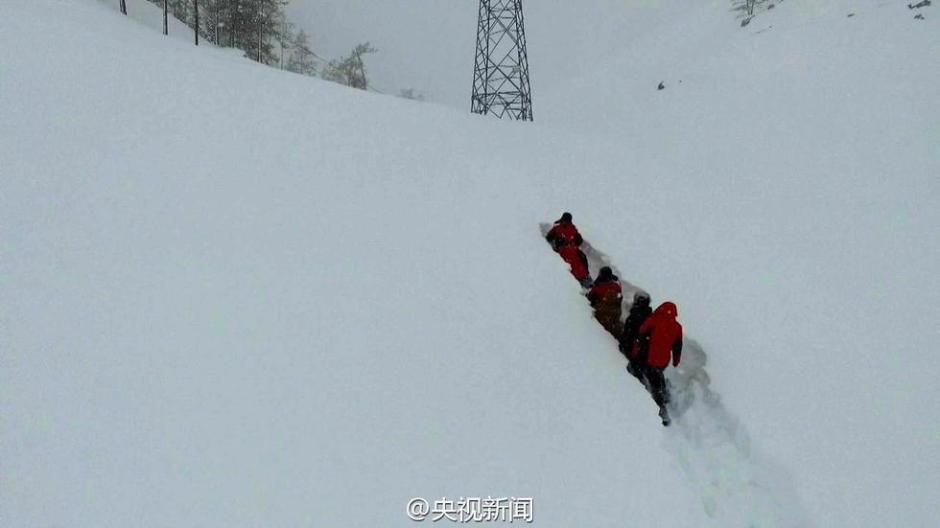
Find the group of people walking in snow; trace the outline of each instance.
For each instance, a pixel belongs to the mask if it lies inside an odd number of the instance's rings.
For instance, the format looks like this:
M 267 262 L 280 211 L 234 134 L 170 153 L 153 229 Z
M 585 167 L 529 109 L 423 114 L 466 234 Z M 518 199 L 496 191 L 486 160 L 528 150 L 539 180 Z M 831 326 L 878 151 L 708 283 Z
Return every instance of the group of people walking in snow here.
M 635 294 L 626 319 L 621 323 L 623 294 L 619 279 L 610 267 L 605 266 L 600 269 L 596 278 L 592 281 L 588 260 L 581 248 L 583 239 L 573 221 L 571 213 L 565 212 L 547 233 L 546 239 L 569 266 L 572 274 L 587 291 L 586 296 L 594 310 L 595 319 L 618 340 L 620 351 L 628 358 L 627 370 L 648 388 L 657 406 L 664 426 L 670 423 L 667 407 L 670 397 L 664 372 L 671 362 L 674 368 L 680 364 L 683 342 L 681 325 L 677 320 L 677 307 L 673 302 L 665 301 L 652 311 L 650 294 L 640 291 Z

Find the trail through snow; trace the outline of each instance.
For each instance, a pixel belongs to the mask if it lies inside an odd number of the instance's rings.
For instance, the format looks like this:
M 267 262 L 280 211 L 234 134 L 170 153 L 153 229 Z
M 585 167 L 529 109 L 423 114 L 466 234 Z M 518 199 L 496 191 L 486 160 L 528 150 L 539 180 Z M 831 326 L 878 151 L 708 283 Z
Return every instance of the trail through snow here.
M 189 30 L 152 31 L 159 11 L 144 0 L 125 18 L 111 0 L 37 0 L 4 3 L 0 64 L 0 412 L 0 527 L 67 526 L 414 526 L 403 511 L 410 497 L 511 495 L 535 497 L 538 526 L 743 528 L 781 526 L 934 526 L 940 515 L 940 388 L 940 361 L 932 354 L 940 312 L 940 252 L 939 105 L 924 90 L 940 84 L 938 17 L 917 21 L 903 4 L 864 17 L 861 9 L 881 0 L 788 0 L 742 31 L 722 4 L 684 0 L 618 14 L 622 2 L 594 0 L 594 12 L 612 19 L 610 51 L 578 66 L 585 74 L 575 79 L 557 55 L 538 53 L 558 83 L 539 82 L 542 117 L 529 125 L 495 122 L 432 105 L 381 97 L 257 65 L 234 50 L 192 45 Z M 577 221 L 602 251 L 587 247 L 593 269 L 614 259 L 622 276 L 652 290 L 654 302 L 675 298 L 689 338 L 681 368 L 666 371 L 675 392 L 673 426 L 660 427 L 652 399 L 625 370 L 614 340 L 599 332 L 580 290 L 532 231 L 562 207 L 587 213 Z M 587 30 L 567 35 L 589 49 L 606 49 Z M 562 4 L 542 3 L 544 21 Z
M 706 367 L 709 358 L 703 347 L 685 334 L 681 364 L 676 368 L 666 368 L 666 377 L 670 386 L 671 400 L 668 405 L 672 423 L 664 431 L 662 446 L 673 458 L 700 499 L 705 513 L 721 526 L 770 527 L 805 527 L 811 525 L 804 511 L 799 497 L 786 470 L 754 448 L 745 427 L 722 403 L 720 394 L 713 388 Z M 587 259 L 594 278 L 601 267 L 609 266 L 620 279 L 625 303 L 623 314 L 628 313 L 631 300 L 636 292 L 649 290 L 630 282 L 606 254 L 585 240 L 581 247 Z M 546 235 L 552 223 L 541 223 L 540 228 L 542 236 Z M 653 307 L 664 301 L 651 293 Z M 633 377 L 625 373 L 625 383 L 633 383 Z M 655 414 L 655 403 L 650 399 L 650 412 Z

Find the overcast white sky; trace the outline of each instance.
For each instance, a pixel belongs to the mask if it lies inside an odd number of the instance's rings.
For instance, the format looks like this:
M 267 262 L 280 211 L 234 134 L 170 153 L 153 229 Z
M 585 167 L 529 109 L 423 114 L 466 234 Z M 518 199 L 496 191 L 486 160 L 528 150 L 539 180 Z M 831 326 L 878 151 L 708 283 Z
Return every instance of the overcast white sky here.
M 371 41 L 380 51 L 368 64 L 372 80 L 377 89 L 397 94 L 400 88 L 412 87 L 426 93 L 431 100 L 462 108 L 469 106 L 477 20 L 478 0 L 292 0 L 289 10 L 292 20 L 310 32 L 313 48 L 324 57 L 335 57 L 346 53 L 356 42 Z M 529 0 L 524 3 L 529 57 L 534 99 L 538 100 L 538 91 L 574 75 L 586 63 L 596 63 L 614 46 L 623 45 L 628 6 L 662 4 L 657 0 Z

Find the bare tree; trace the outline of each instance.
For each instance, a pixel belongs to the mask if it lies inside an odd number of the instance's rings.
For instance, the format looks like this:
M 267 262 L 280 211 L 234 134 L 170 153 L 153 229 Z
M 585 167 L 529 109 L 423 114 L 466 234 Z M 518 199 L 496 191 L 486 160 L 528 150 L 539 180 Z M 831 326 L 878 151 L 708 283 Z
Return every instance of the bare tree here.
M 291 71 L 305 75 L 315 75 L 317 70 L 315 59 L 317 58 L 316 54 L 311 50 L 307 33 L 301 29 L 291 40 L 289 44 L 291 50 L 287 64 L 287 69 Z
M 265 15 L 264 4 L 263 0 L 259 0 L 258 33 L 258 51 L 257 62 L 263 62 L 264 34 L 264 19 Z
M 285 67 L 285 51 L 292 45 L 293 35 L 293 24 L 282 18 L 276 25 L 276 31 L 274 37 L 278 44 L 279 49 L 278 68 L 283 70 Z
M 363 56 L 369 54 L 379 51 L 367 42 L 357 45 L 352 51 L 349 56 L 338 60 L 330 61 L 324 74 L 326 79 L 352 87 L 364 90 L 368 89 L 368 81 Z
M 256 55 L 257 61 L 266 64 L 273 61 L 273 50 L 271 45 L 267 40 L 266 35 L 273 35 L 277 40 L 280 25 L 285 22 L 283 14 L 283 7 L 287 4 L 288 0 L 254 0 L 257 4 L 258 10 L 256 24 L 257 22 L 258 35 Z
M 749 21 L 755 14 L 761 5 L 768 4 L 769 0 L 732 0 L 732 9 L 741 13 L 740 16 L 745 19 L 745 21 Z M 772 7 L 774 4 L 769 4 L 768 8 Z M 746 22 L 742 24 L 746 26 Z
M 168 36 L 170 15 L 182 21 L 193 29 L 193 42 L 198 47 L 203 36 L 221 46 L 223 40 L 227 38 L 230 46 L 242 50 L 247 57 L 267 65 L 276 65 L 283 69 L 291 69 L 295 62 L 307 75 L 313 75 L 316 70 L 312 57 L 317 57 L 309 49 L 306 39 L 299 43 L 295 42 L 294 27 L 287 19 L 284 8 L 290 0 L 147 0 L 163 8 L 163 33 Z M 122 7 L 126 4 L 126 0 L 120 0 Z M 201 34 L 205 28 L 206 34 Z

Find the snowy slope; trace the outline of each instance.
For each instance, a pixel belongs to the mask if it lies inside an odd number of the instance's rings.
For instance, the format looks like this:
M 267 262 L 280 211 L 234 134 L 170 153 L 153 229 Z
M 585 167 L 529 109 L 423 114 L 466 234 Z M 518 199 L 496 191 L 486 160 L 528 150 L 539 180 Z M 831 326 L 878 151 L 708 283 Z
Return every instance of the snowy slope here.
M 638 143 L 642 130 L 609 125 L 610 132 L 571 133 L 575 119 L 532 127 L 490 122 L 441 109 L 354 92 L 164 38 L 91 1 L 37 1 L 8 7 L 15 25 L 0 22 L 0 44 L 15 51 L 0 58 L 0 335 L 3 431 L 0 440 L 0 524 L 7 526 L 410 526 L 403 509 L 412 496 L 532 495 L 540 526 L 834 526 L 927 525 L 940 514 L 931 496 L 938 487 L 936 359 L 925 353 L 937 331 L 936 239 L 938 154 L 930 147 L 937 100 L 899 114 L 909 149 L 883 148 L 884 163 L 904 164 L 902 185 L 883 184 L 870 150 L 840 151 L 820 140 L 849 126 L 831 124 L 816 137 L 783 102 L 771 107 L 786 124 L 777 154 L 748 155 L 729 165 L 722 135 L 764 130 L 754 120 L 726 131 L 740 114 L 716 110 L 713 120 L 677 120 Z M 624 278 L 679 302 L 681 320 L 709 353 L 712 386 L 691 385 L 699 397 L 672 430 L 661 429 L 648 396 L 627 377 L 614 344 L 592 320 L 576 286 L 539 237 L 539 223 L 571 208 L 586 235 L 613 258 Z M 866 148 L 889 117 L 885 106 L 870 105 L 869 121 L 851 121 Z M 680 105 L 686 111 L 723 93 L 708 84 Z M 827 169 L 854 172 L 856 187 L 809 170 Z M 652 119 L 677 109 L 649 102 Z M 685 375 L 705 357 L 692 346 Z M 280 94 L 270 104 L 257 104 L 261 89 Z M 909 74 L 935 81 L 936 72 L 923 68 Z M 854 101 L 882 90 L 865 84 Z M 50 37 L 28 45 L 39 27 Z
M 3 42 L 17 51 L 4 57 L 2 108 L 3 348 L 3 526 L 187 526 L 410 525 L 403 508 L 412 496 L 501 495 L 533 496 L 541 525 L 566 526 L 586 519 L 609 525 L 628 514 L 649 524 L 667 506 L 676 525 L 700 525 L 705 513 L 660 444 L 662 432 L 646 394 L 626 381 L 612 344 L 598 330 L 567 273 L 538 236 L 538 221 L 558 213 L 558 203 L 519 202 L 536 179 L 516 175 L 513 151 L 482 161 L 466 141 L 495 133 L 502 139 L 529 141 L 526 130 L 367 95 L 253 65 L 217 61 L 216 52 L 166 40 L 88 2 L 39 2 L 12 6 L 19 24 L 4 27 Z M 48 27 L 51 36 L 40 48 L 24 45 L 36 27 Z M 254 104 L 262 88 L 282 95 L 268 106 Z M 563 141 L 544 135 L 546 155 Z M 628 457 L 625 446 L 649 446 Z M 640 476 L 657 475 L 653 488 Z
M 900 2 L 786 0 L 742 28 L 720 2 L 664 2 L 623 17 L 625 46 L 588 75 L 540 94 L 542 121 L 619 139 L 636 157 L 620 169 L 616 196 L 597 201 L 594 213 L 606 218 L 630 209 L 629 220 L 617 234 L 603 233 L 615 259 L 631 263 L 632 277 L 685 301 L 683 315 L 710 354 L 712 376 L 754 436 L 793 472 L 812 514 L 822 526 L 932 526 L 940 516 L 936 492 L 940 487 L 940 397 L 936 384 L 940 363 L 932 353 L 940 328 L 940 285 L 936 278 L 940 254 L 940 116 L 940 13 L 935 6 L 922 9 L 923 21 Z

